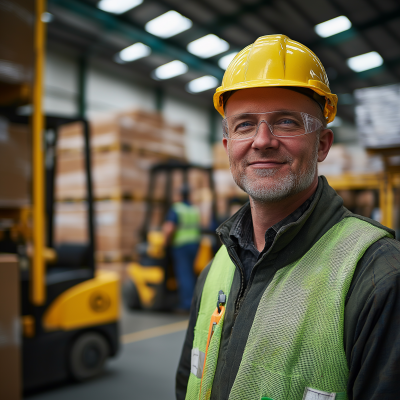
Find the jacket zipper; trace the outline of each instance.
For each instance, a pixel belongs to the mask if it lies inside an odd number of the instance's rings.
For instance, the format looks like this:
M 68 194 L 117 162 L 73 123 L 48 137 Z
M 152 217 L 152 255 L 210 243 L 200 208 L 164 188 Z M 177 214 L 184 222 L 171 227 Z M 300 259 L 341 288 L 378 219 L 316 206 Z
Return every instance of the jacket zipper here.
M 241 284 L 239 294 L 237 300 L 236 298 L 235 307 L 235 319 L 237 314 L 238 313 L 240 300 L 242 296 L 242 294 L 244 287 L 244 275 L 243 270 L 241 266 L 241 262 L 230 250 L 230 248 L 228 248 L 228 253 L 234 261 L 235 266 L 239 269 L 241 276 Z
M 235 255 L 231 250 L 231 246 L 226 246 L 228 253 L 230 256 L 234 264 L 239 270 L 241 277 L 241 285 L 238 297 L 236 300 L 235 305 L 234 322 L 235 324 L 236 317 L 238 313 L 239 307 L 239 302 L 243 291 L 244 285 L 244 275 L 243 270 L 241 266 L 241 262 Z M 225 245 L 222 239 L 222 235 L 219 231 L 218 233 L 219 237 L 222 244 L 223 245 Z
M 234 319 L 232 327 L 232 331 L 236 320 L 237 316 L 239 313 L 241 305 L 242 305 L 251 286 L 254 275 L 257 268 L 270 252 L 278 238 L 283 234 L 286 230 L 281 233 L 282 234 L 277 234 L 273 242 L 270 247 L 270 248 L 254 266 L 250 276 L 249 281 L 243 294 L 242 296 L 243 287 L 243 283 L 244 277 L 242 271 L 243 270 L 239 267 L 241 274 L 242 281 L 241 282 L 241 287 L 238 298 L 236 301 L 235 308 Z M 232 257 L 236 260 L 236 259 L 232 253 Z M 230 254 L 229 249 L 228 247 L 228 252 L 231 256 L 231 252 Z

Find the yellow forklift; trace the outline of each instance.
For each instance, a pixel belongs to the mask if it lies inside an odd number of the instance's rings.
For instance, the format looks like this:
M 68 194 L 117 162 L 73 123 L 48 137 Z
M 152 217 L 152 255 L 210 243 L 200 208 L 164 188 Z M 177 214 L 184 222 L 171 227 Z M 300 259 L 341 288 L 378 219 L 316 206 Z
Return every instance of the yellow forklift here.
M 384 170 L 376 173 L 367 173 L 363 174 L 345 173 L 338 175 L 326 176 L 329 183 L 336 191 L 357 191 L 372 190 L 378 195 L 379 201 L 379 207 L 381 214 L 380 223 L 393 229 L 398 229 L 398 221 L 395 221 L 395 190 L 400 188 L 400 165 L 390 165 L 390 157 L 399 156 L 400 152 L 400 148 L 392 147 L 394 148 L 372 149 L 366 149 L 370 154 L 381 156 L 384 162 Z
M 116 354 L 119 346 L 118 322 L 119 316 L 119 278 L 115 273 L 96 272 L 94 255 L 95 247 L 89 132 L 89 126 L 86 120 L 80 121 L 84 124 L 85 162 L 87 193 L 88 244 L 63 243 L 56 245 L 53 240 L 54 185 L 57 133 L 61 125 L 78 120 L 59 117 L 42 115 L 44 45 L 45 32 L 42 17 L 44 10 L 44 0 L 37 0 L 34 21 L 34 65 L 35 79 L 33 84 L 0 82 L 0 113 L 3 123 L 0 129 L 5 129 L 9 123 L 28 127 L 32 134 L 32 199 L 29 205 L 9 204 L 0 206 L 0 253 L 17 253 L 20 261 L 21 295 L 22 371 L 24 392 L 65 380 L 71 377 L 81 382 L 100 373 L 107 358 Z M 22 116 L 17 106 L 32 104 L 32 115 Z M 17 1 L 22 8 L 29 3 Z M 15 9 L 9 8 L 10 14 Z M 9 182 L 10 189 L 13 182 Z
M 155 165 L 150 169 L 150 178 L 147 199 L 147 207 L 143 227 L 141 231 L 142 242 L 138 245 L 137 251 L 140 262 L 131 262 L 127 267 L 127 278 L 123 285 L 123 294 L 124 302 L 128 309 L 141 309 L 155 311 L 167 311 L 173 309 L 178 302 L 177 283 L 175 276 L 169 247 L 164 245 L 164 236 L 161 230 L 161 225 L 173 202 L 172 179 L 174 172 L 180 172 L 183 176 L 183 185 L 187 187 L 189 171 L 196 169 L 206 174 L 208 178 L 208 188 L 212 198 L 211 209 L 211 225 L 215 223 L 216 207 L 212 168 L 203 167 L 191 164 L 172 161 Z M 193 267 L 195 274 L 199 275 L 213 257 L 218 246 L 219 241 L 212 226 L 200 230 L 202 237 L 195 263 Z M 156 186 L 160 184 L 158 178 L 163 175 L 166 179 L 164 181 L 164 200 L 160 201 L 156 195 Z M 157 211 L 160 217 L 158 222 L 158 226 L 154 226 L 154 215 Z

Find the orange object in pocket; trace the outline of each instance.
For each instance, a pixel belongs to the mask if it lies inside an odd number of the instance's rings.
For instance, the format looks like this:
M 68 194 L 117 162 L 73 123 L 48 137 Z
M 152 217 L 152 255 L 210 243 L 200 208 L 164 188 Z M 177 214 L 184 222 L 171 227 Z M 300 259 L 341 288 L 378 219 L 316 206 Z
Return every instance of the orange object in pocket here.
M 203 379 L 206 362 L 207 358 L 207 354 L 210 342 L 213 334 L 216 327 L 220 321 L 225 311 L 225 307 L 223 306 L 219 306 L 219 309 L 217 306 L 211 317 L 210 322 L 208 334 L 208 336 L 204 360 L 203 369 L 202 379 Z

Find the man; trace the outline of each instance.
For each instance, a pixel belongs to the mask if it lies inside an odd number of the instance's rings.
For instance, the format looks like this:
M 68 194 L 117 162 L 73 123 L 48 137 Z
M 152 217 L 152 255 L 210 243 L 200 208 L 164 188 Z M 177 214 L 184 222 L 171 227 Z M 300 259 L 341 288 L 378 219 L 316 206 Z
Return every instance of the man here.
M 163 226 L 163 230 L 166 240 L 166 244 L 171 244 L 174 270 L 178 284 L 178 290 L 180 301 L 179 310 L 185 312 L 189 311 L 196 281 L 193 266 L 198 251 L 200 239 L 200 216 L 198 208 L 192 205 L 189 200 L 190 193 L 190 189 L 186 184 L 180 189 L 181 201 L 175 202 L 169 211 Z
M 271 399 L 275 400 L 344 399 L 364 400 L 381 399 L 398 399 L 400 395 L 400 319 L 399 272 L 400 246 L 393 238 L 393 231 L 371 220 L 353 214 L 343 207 L 341 199 L 323 177 L 317 176 L 317 163 L 325 160 L 333 140 L 333 132 L 325 126 L 335 118 L 337 97 L 330 92 L 328 80 L 319 59 L 306 47 L 281 34 L 262 37 L 239 53 L 231 63 L 214 97 L 214 104 L 224 118 L 224 145 L 229 156 L 231 171 L 236 183 L 249 194 L 250 201 L 216 230 L 223 245 L 214 259 L 201 275 L 196 286 L 187 333 L 177 374 L 176 389 L 177 399 Z

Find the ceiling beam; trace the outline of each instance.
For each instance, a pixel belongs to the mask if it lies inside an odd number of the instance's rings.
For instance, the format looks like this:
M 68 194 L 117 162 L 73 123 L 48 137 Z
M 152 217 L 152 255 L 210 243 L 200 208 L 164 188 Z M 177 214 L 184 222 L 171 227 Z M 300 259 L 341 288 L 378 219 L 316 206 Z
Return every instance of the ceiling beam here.
M 227 15 L 221 15 L 218 7 L 210 3 L 207 3 L 206 7 L 214 11 L 218 16 L 205 24 L 200 24 L 194 20 L 195 28 L 200 30 L 207 34 L 211 32 L 218 35 L 223 35 L 223 30 L 232 25 L 239 25 L 243 29 L 247 30 L 256 37 L 259 37 L 259 32 L 246 26 L 240 25 L 241 20 L 245 14 L 253 14 L 257 15 L 257 12 L 261 6 L 267 6 L 272 4 L 273 0 L 263 0 L 248 4 L 239 3 L 238 1 L 230 0 L 239 6 L 237 10 Z M 160 3 L 172 9 L 177 9 L 176 4 L 175 4 L 169 0 L 156 0 Z M 278 27 L 272 23 L 268 23 L 274 30 L 279 31 Z
M 231 26 L 236 26 L 240 25 L 242 29 L 249 31 L 257 38 L 260 36 L 260 33 L 250 27 L 241 25 L 241 20 L 245 14 L 253 14 L 258 17 L 258 11 L 261 6 L 268 6 L 273 4 L 273 0 L 263 0 L 250 4 L 245 4 L 241 3 L 240 8 L 236 11 L 228 15 L 221 15 L 216 19 L 212 21 L 205 26 L 208 30 L 214 31 L 219 34 L 223 34 L 223 30 Z M 276 32 L 280 32 L 280 28 L 272 22 L 268 22 L 268 25 Z M 235 2 L 237 5 L 238 3 L 236 0 Z
M 211 60 L 206 61 L 189 53 L 186 49 L 172 40 L 163 40 L 145 32 L 143 28 L 138 26 L 131 20 L 123 16 L 116 16 L 103 11 L 87 3 L 75 0 L 49 0 L 49 4 L 55 4 L 78 14 L 93 21 L 100 23 L 105 30 L 113 30 L 129 38 L 133 41 L 140 41 L 150 46 L 155 53 L 174 57 L 187 64 L 193 69 L 222 79 L 224 72 Z M 356 24 L 349 30 L 327 38 L 319 38 L 313 41 L 304 43 L 307 47 L 314 48 L 321 46 L 335 46 L 358 35 L 364 36 L 363 31 L 387 23 L 400 16 L 400 8 L 394 12 L 383 13 L 378 17 L 361 24 Z M 241 5 L 240 9 L 229 15 L 221 16 L 206 25 L 196 24 L 195 28 L 205 34 L 210 32 L 220 34 L 226 27 L 236 24 L 245 29 L 240 23 L 240 18 L 246 14 L 257 13 L 260 7 L 273 4 L 272 0 L 263 0 L 252 4 Z M 376 68 L 365 74 L 351 72 L 339 75 L 332 83 L 342 83 L 356 79 L 365 79 L 381 72 L 383 68 Z M 291 1 L 287 1 L 312 27 L 314 23 L 310 18 L 307 13 Z M 394 67 L 398 65 L 398 59 L 389 62 L 385 61 L 389 71 L 395 73 Z M 158 0 L 162 3 L 172 8 L 177 8 L 167 0 Z M 348 58 L 336 48 L 343 59 Z M 279 27 L 272 26 L 276 31 L 280 31 Z M 214 6 L 213 8 L 217 13 L 218 11 Z M 338 9 L 339 13 L 344 10 Z
M 383 71 L 397 67 L 400 65 L 400 57 L 384 62 L 384 64 L 378 67 L 368 70 L 363 71 L 358 73 L 349 72 L 348 74 L 343 74 L 339 75 L 337 79 L 334 80 L 334 84 L 340 84 L 348 82 L 354 80 L 354 75 L 357 75 L 357 79 L 365 80 L 370 78 L 382 72 Z M 397 82 L 392 83 L 398 83 Z
M 97 23 L 105 30 L 117 32 L 135 42 L 139 41 L 149 46 L 156 53 L 173 57 L 185 63 L 191 68 L 206 74 L 212 75 L 221 80 L 223 76 L 223 71 L 216 65 L 193 55 L 187 51 L 177 46 L 175 46 L 146 32 L 141 28 L 135 26 L 133 22 L 128 23 L 118 16 L 112 15 L 86 3 L 75 0 L 49 0 L 49 3 L 63 8 L 82 17 Z
M 365 42 L 369 43 L 370 39 L 366 36 L 365 29 L 360 29 L 358 24 L 353 24 L 353 28 L 356 32 L 356 34 L 360 36 Z M 384 62 L 387 69 L 387 70 L 391 72 L 395 79 L 398 79 L 398 74 L 394 64 L 392 60 L 390 63 L 386 62 Z M 333 7 L 337 9 L 338 10 L 340 14 L 344 15 L 345 11 L 345 9 L 335 0 L 331 0 L 332 2 Z M 374 26 L 378 26 L 370 23 L 368 29 L 372 28 Z M 383 18 L 379 18 L 380 22 L 381 21 L 385 20 Z M 392 13 L 390 14 L 396 15 L 396 13 Z
M 354 23 L 352 20 L 352 27 L 348 30 L 326 38 L 319 38 L 311 42 L 308 42 L 307 46 L 317 47 L 318 46 L 333 45 L 337 45 L 343 42 L 347 41 L 355 36 L 364 32 L 369 29 L 385 24 L 395 19 L 400 17 L 400 6 L 396 11 L 388 13 L 383 13 L 378 17 L 363 23 Z M 345 15 L 342 8 L 339 12 Z M 337 8 L 337 2 L 333 6 Z
M 384 62 L 384 66 L 372 69 L 363 73 L 354 72 L 349 69 L 349 72 L 344 74 L 340 73 L 337 78 L 331 80 L 331 84 L 344 83 L 349 81 L 370 79 L 370 78 L 386 69 L 396 76 L 395 69 L 395 65 L 396 61 L 389 62 Z M 302 43 L 313 50 L 315 47 L 323 45 L 326 46 L 332 46 L 340 43 L 358 35 L 368 42 L 364 32 L 359 30 L 354 26 L 349 30 L 328 38 L 322 38 L 314 42 L 306 42 Z M 286 0 L 290 5 L 302 18 L 306 20 L 309 25 L 313 26 L 314 22 L 306 12 L 291 0 Z M 345 15 L 344 9 L 337 5 L 337 1 L 332 0 L 332 6 L 338 11 L 339 15 Z M 348 57 L 336 46 L 335 51 L 341 56 L 344 64 Z M 371 20 L 368 27 L 376 26 L 377 21 L 375 19 L 372 24 Z

